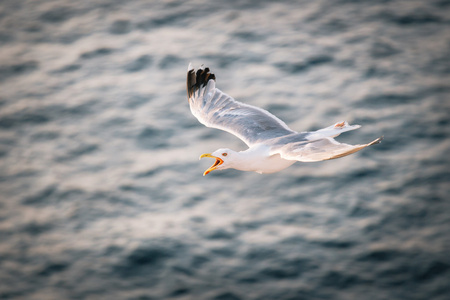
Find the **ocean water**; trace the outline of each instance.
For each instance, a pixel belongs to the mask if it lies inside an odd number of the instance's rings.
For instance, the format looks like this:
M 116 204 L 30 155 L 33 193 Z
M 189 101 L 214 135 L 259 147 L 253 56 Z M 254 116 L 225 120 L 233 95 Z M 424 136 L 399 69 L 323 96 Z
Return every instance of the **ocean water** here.
M 1 0 L 0 5 L 0 299 L 124 299 L 135 300 L 180 299 L 242 300 L 363 299 L 450 299 L 450 2 L 442 0 L 418 1 L 137 1 Z M 278 173 L 265 175 L 229 170 L 203 175 L 211 160 L 198 161 L 199 155 L 224 147 L 245 150 L 243 142 L 228 133 L 204 127 L 190 114 L 185 89 L 186 71 L 189 62 L 208 65 L 217 76 L 217 87 L 240 101 L 267 109 L 297 131 L 314 130 L 345 120 L 364 127 L 338 137 L 339 142 L 366 143 L 384 134 L 384 142 L 342 159 L 317 163 L 298 163 Z

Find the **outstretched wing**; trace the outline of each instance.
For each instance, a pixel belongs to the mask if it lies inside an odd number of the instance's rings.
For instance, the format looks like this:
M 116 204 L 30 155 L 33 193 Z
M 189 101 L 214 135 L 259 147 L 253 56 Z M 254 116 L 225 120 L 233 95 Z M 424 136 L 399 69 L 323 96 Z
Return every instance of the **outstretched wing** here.
M 215 87 L 215 75 L 210 72 L 209 68 L 201 68 L 196 71 L 189 65 L 187 76 L 187 90 L 189 103 L 192 114 L 204 125 L 208 127 L 220 129 L 235 135 L 245 142 L 249 147 L 262 141 L 294 133 L 285 123 L 267 111 L 260 108 L 238 102 Z
M 306 141 L 302 140 L 297 142 L 291 142 L 279 147 L 275 146 L 271 152 L 271 154 L 280 154 L 281 157 L 288 160 L 295 160 L 305 162 L 313 162 L 334 159 L 343 157 L 349 155 L 369 146 L 379 143 L 383 138 L 383 137 L 378 138 L 368 144 L 352 145 L 337 142 L 337 141 L 330 137 L 326 137 L 313 141 Z

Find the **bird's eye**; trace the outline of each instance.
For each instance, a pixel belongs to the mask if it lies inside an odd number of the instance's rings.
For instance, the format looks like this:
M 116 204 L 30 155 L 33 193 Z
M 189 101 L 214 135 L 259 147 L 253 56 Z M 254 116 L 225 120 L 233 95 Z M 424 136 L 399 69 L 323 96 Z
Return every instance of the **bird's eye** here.
M 227 156 L 227 153 L 222 153 L 222 156 Z

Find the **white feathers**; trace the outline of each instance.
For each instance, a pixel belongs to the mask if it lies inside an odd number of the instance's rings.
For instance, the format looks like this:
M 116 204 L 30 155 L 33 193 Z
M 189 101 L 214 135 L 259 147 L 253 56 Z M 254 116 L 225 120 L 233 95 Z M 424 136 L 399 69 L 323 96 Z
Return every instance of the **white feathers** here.
M 312 132 L 303 132 L 299 133 L 292 130 L 281 120 L 267 111 L 257 107 L 238 102 L 215 87 L 215 75 L 209 72 L 209 68 L 202 67 L 196 72 L 189 64 L 187 80 L 187 84 L 189 103 L 192 114 L 205 126 L 220 129 L 233 134 L 245 142 L 250 147 L 246 151 L 238 152 L 234 156 L 235 162 L 229 162 L 230 167 L 241 170 L 263 173 L 269 173 L 278 171 L 287 167 L 295 161 L 310 162 L 339 158 L 356 152 L 366 147 L 380 142 L 382 138 L 377 139 L 368 144 L 354 145 L 340 143 L 332 138 L 344 132 L 360 128 L 360 125 L 350 125 L 345 121 L 336 123 L 328 127 Z M 225 162 L 221 169 L 227 168 Z

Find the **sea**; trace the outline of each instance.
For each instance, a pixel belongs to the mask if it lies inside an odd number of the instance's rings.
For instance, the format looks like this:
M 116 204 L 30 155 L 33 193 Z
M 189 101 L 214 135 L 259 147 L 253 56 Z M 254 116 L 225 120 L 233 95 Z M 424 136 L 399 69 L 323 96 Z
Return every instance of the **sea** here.
M 248 1 L 166 0 L 0 0 L 0 299 L 47 300 L 83 299 L 170 300 L 448 300 L 450 296 L 450 1 L 446 0 L 314 0 Z M 231 169 L 202 174 L 214 161 L 198 157 L 221 148 L 245 150 L 247 146 L 234 135 L 201 125 L 190 112 L 186 91 L 186 73 L 190 62 L 197 68 L 204 64 L 217 76 L 217 87 L 237 100 L 270 111 L 298 132 L 316 130 L 345 120 L 363 127 L 335 138 L 342 143 L 362 144 L 384 135 L 383 142 L 341 159 L 312 163 L 297 163 L 278 173 L 264 175 Z

